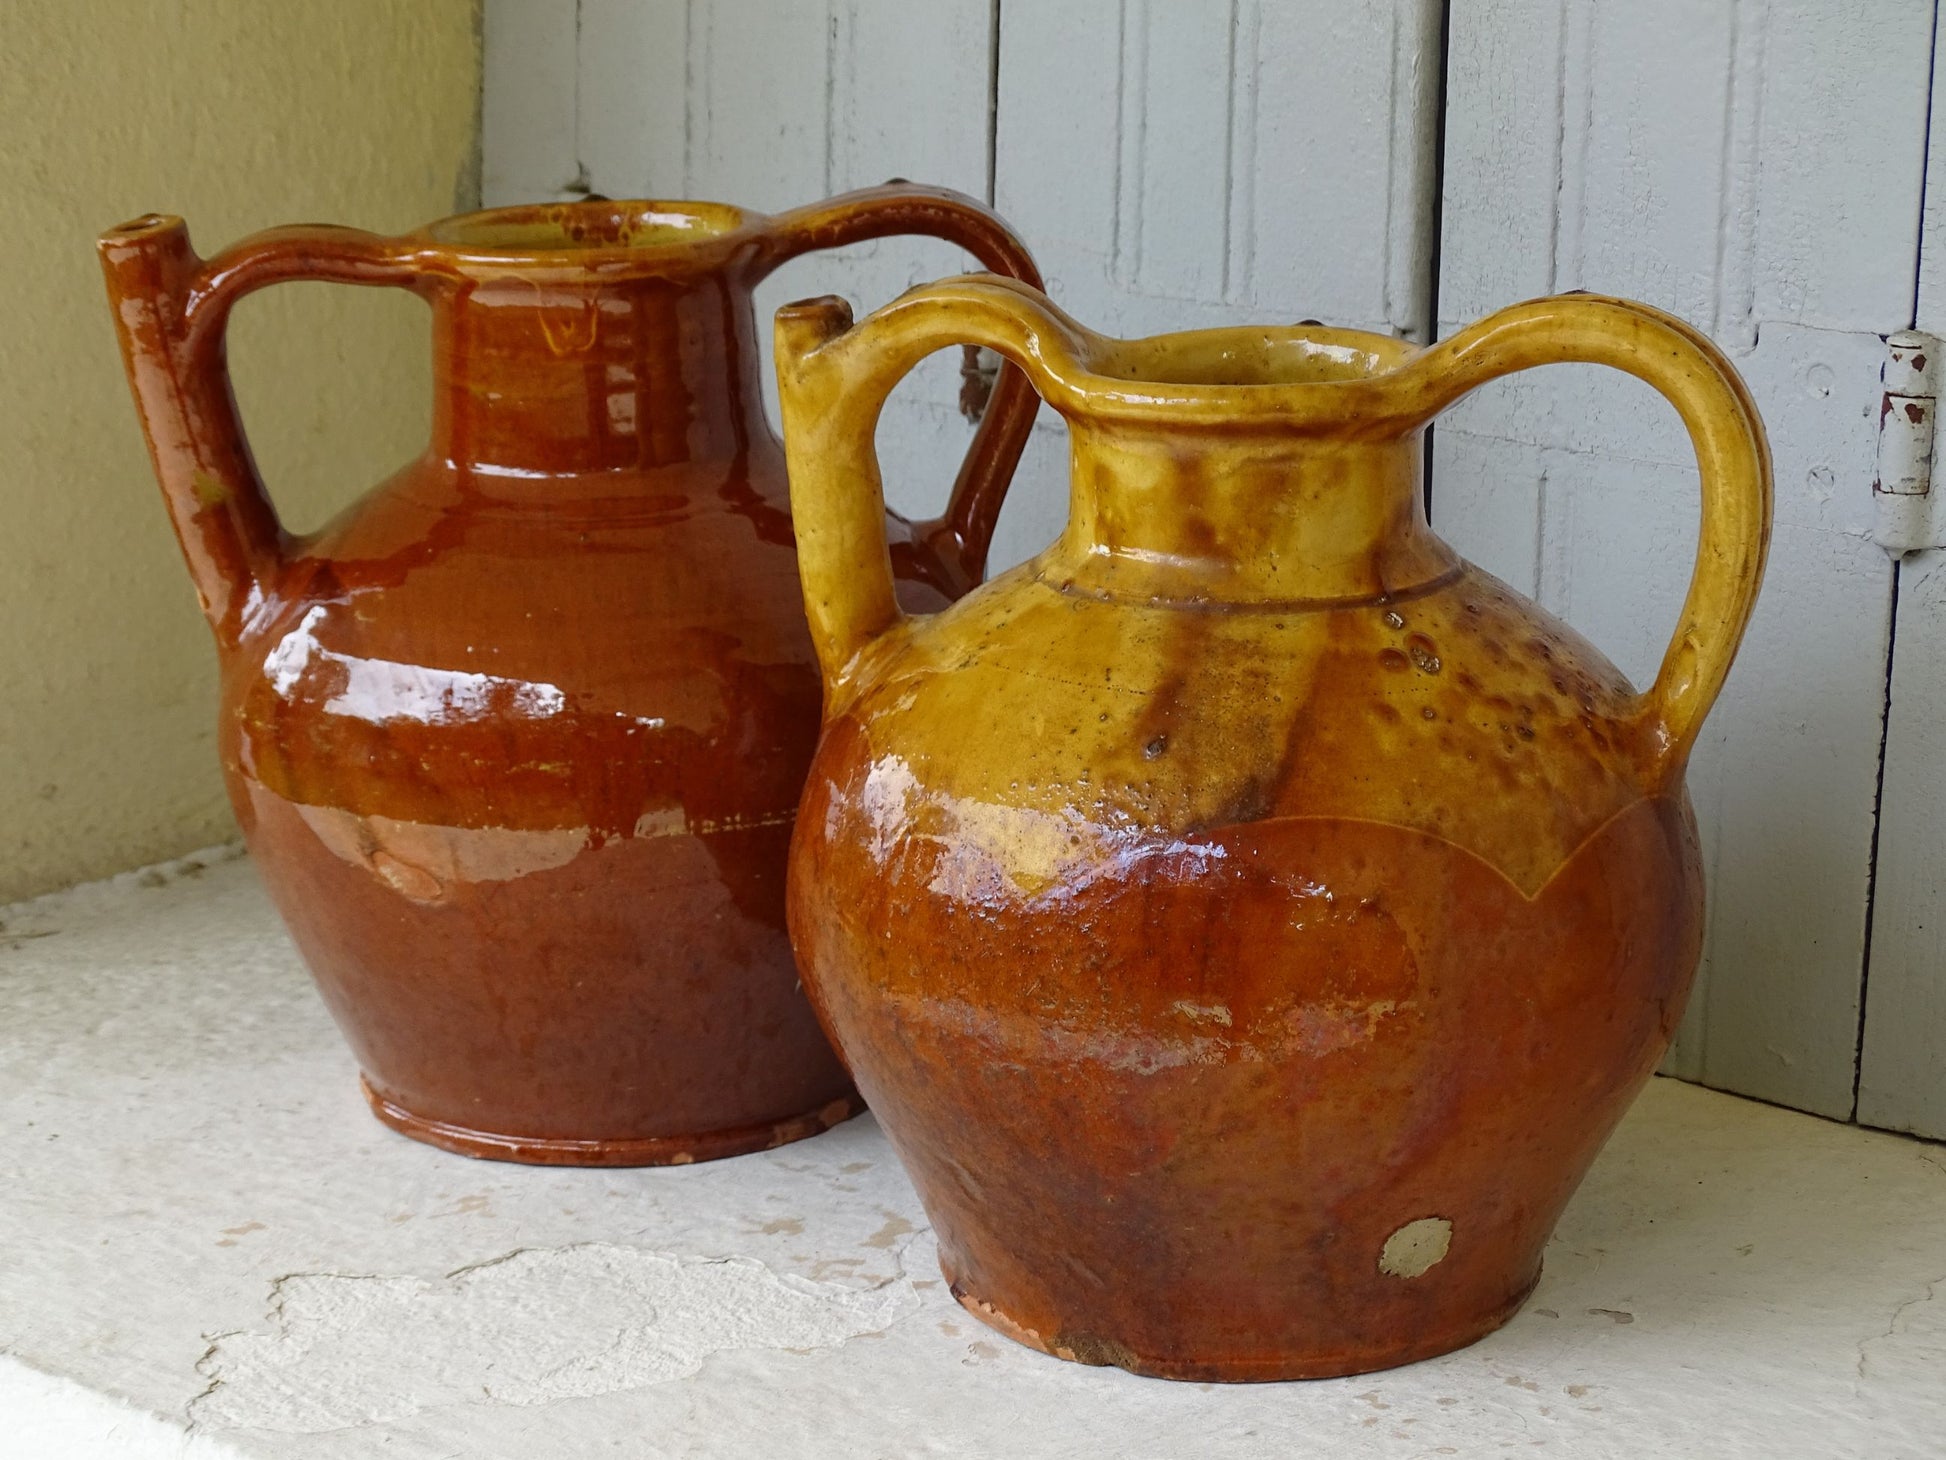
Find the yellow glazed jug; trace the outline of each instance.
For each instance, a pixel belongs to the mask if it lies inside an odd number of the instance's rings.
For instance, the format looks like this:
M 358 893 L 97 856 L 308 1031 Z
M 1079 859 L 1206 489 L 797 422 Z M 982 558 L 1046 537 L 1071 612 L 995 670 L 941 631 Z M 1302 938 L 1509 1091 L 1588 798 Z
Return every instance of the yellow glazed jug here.
M 1752 613 L 1772 510 L 1767 445 L 1747 391 L 1717 349 L 1679 320 L 1635 303 L 1585 296 L 1537 300 L 1493 315 L 1434 348 L 1325 328 L 1245 328 L 1122 341 L 1091 334 L 1028 286 L 984 275 L 919 288 L 859 324 L 832 298 L 789 307 L 776 324 L 785 435 L 806 602 L 825 681 L 824 728 L 794 832 L 788 902 L 793 945 L 817 1009 L 918 1185 L 957 1299 L 1005 1333 L 1066 1358 L 1190 1380 L 1345 1375 L 1466 1345 L 1508 1319 L 1532 1288 L 1555 1219 L 1676 1028 L 1699 955 L 1704 889 L 1683 767 Z M 1456 554 L 1429 529 L 1422 506 L 1422 429 L 1437 412 L 1492 378 L 1558 360 L 1609 364 L 1662 391 L 1685 419 L 1701 468 L 1703 515 L 1695 577 L 1660 673 L 1642 694 L 1578 634 Z M 1071 516 L 1051 548 L 936 614 L 908 618 L 895 601 L 872 428 L 887 391 L 925 353 L 970 341 L 1017 362 L 1073 431 Z

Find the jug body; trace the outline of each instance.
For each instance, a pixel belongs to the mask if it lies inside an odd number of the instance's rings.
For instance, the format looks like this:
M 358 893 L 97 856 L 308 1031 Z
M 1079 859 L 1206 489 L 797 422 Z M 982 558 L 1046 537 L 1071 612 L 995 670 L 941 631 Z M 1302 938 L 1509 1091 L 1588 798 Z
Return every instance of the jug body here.
M 1386 1367 L 1460 1347 L 1503 1323 L 1532 1288 L 1553 1222 L 1675 1030 L 1700 950 L 1703 880 L 1681 762 L 1748 615 L 1768 530 L 1768 479 L 1760 432 L 1726 364 L 1682 333 L 1682 378 L 1657 374 L 1673 321 L 1601 300 L 1528 306 L 1515 338 L 1492 320 L 1434 352 L 1343 332 L 1232 331 L 1122 343 L 1089 335 L 1028 291 L 973 280 L 911 295 L 854 330 L 825 305 L 795 306 L 778 320 L 786 427 L 813 627 L 826 675 L 826 723 L 794 834 L 791 930 L 812 997 L 923 1196 L 955 1296 L 1010 1336 L 1066 1358 L 1200 1381 L 1318 1377 Z M 1640 696 L 1595 647 L 1433 538 L 1420 506 L 1420 423 L 1479 379 L 1558 355 L 1639 366 L 1709 426 L 1710 555 L 1658 687 Z M 875 392 L 944 334 L 1024 359 L 1073 430 L 1073 507 L 1063 538 L 931 618 L 909 618 L 856 563 L 839 578 L 839 525 L 875 501 L 827 392 Z M 872 585 L 819 613 L 837 581 Z
M 274 233 L 203 265 L 173 220 L 144 220 L 103 240 L 131 370 L 163 486 L 218 642 L 222 687 L 218 739 L 226 784 L 255 863 L 356 1056 L 374 1113 L 406 1134 L 464 1154 L 561 1164 L 680 1164 L 777 1145 L 821 1130 L 862 1108 L 800 989 L 784 926 L 784 871 L 791 823 L 816 733 L 820 687 L 801 600 L 782 451 L 762 415 L 750 288 L 768 267 L 803 248 L 912 227 L 961 239 L 1003 267 L 1032 268 L 995 219 L 950 194 L 882 189 L 772 220 L 715 205 L 590 203 L 471 214 L 392 241 L 324 229 Z M 428 451 L 312 537 L 283 534 L 253 477 L 221 376 L 220 329 L 197 318 L 231 281 L 323 276 L 411 286 L 432 304 L 435 348 L 434 435 Z M 1013 384 L 978 437 L 947 517 L 933 524 L 886 520 L 904 560 L 900 590 L 915 607 L 939 607 L 979 576 L 992 514 L 1027 424 Z

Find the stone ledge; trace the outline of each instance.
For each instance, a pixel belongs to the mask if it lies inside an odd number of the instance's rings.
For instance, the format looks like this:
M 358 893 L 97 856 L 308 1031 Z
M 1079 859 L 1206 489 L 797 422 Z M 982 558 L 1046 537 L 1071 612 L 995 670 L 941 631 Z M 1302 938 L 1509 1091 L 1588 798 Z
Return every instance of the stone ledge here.
M 1635 1107 L 1563 1220 L 1538 1292 L 1507 1328 L 1466 1351 L 1405 1369 L 1341 1381 L 1238 1387 L 1171 1384 L 1059 1363 L 1009 1343 L 958 1309 L 940 1283 L 922 1210 L 870 1117 L 762 1156 L 656 1171 L 571 1171 L 474 1162 L 419 1146 L 378 1126 L 359 1099 L 354 1068 L 245 862 L 219 851 L 0 911 L 0 1351 L 0 1451 L 23 1458 L 564 1456 L 991 1457 L 1409 1457 L 1537 1452 L 1594 1457 L 1868 1455 L 1883 1460 L 1946 1454 L 1946 1151 L 1658 1079 Z

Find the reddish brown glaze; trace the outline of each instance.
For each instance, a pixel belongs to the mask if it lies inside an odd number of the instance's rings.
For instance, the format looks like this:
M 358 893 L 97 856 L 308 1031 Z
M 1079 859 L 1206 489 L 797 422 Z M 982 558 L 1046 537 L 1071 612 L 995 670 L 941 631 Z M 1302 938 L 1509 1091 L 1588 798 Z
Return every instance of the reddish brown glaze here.
M 1126 342 L 1090 335 L 1029 289 L 972 279 L 917 290 L 855 328 L 833 302 L 793 306 L 778 317 L 780 378 L 806 589 L 826 679 L 826 726 L 794 832 L 790 922 L 807 986 L 921 1192 L 959 1301 L 1008 1334 L 1063 1357 L 1175 1378 L 1239 1380 L 1344 1375 L 1450 1351 L 1503 1323 L 1532 1287 L 1555 1219 L 1676 1028 L 1700 950 L 1703 881 L 1682 766 L 1748 618 L 1768 541 L 1769 473 L 1760 427 L 1728 363 L 1679 321 L 1617 300 L 1544 300 L 1497 316 L 1430 351 L 1354 332 L 1240 329 Z M 1661 676 L 1644 696 L 1573 631 L 1452 553 L 1423 518 L 1421 432 L 1425 419 L 1484 379 L 1555 358 L 1608 362 L 1658 385 L 1686 415 L 1702 461 L 1707 513 L 1696 581 Z M 1057 544 L 928 619 L 903 614 L 875 543 L 875 471 L 860 423 L 909 363 L 949 340 L 973 340 L 1021 361 L 1073 431 L 1072 515 Z
M 453 1151 L 533 1162 L 622 1165 L 703 1160 L 809 1136 L 862 1108 L 799 988 L 784 926 L 784 869 L 792 819 L 817 731 L 820 686 L 803 612 L 781 449 L 762 416 L 751 289 L 771 268 L 806 249 L 913 231 L 958 241 L 995 268 L 1033 278 L 1025 249 L 978 203 L 935 189 L 888 186 L 772 218 L 707 203 L 588 203 L 469 214 L 396 239 L 325 227 L 272 230 L 202 263 L 179 219 L 143 218 L 100 243 L 128 367 L 165 495 L 222 657 L 220 751 L 230 793 L 257 866 L 357 1056 L 374 1112 L 401 1131 Z M 300 539 L 283 532 L 249 461 L 223 369 L 223 324 L 233 301 L 262 284 L 295 277 L 408 287 L 433 308 L 437 402 L 431 448 L 320 533 Z M 1012 372 L 999 386 L 943 518 L 915 525 L 888 514 L 904 603 L 936 609 L 979 578 L 1001 494 L 1031 423 L 1035 398 Z

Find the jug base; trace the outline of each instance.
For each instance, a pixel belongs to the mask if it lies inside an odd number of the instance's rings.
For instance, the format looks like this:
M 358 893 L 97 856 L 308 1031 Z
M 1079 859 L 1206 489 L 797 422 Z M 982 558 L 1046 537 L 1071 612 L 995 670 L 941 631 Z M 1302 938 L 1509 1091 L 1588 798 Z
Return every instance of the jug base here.
M 1180 1381 L 1240 1383 L 1336 1378 L 1399 1367 L 1462 1349 L 1500 1328 L 1523 1306 L 1539 1281 L 1540 1270 L 1507 1301 L 1487 1312 L 1463 1315 L 1449 1324 L 1402 1333 L 1397 1343 L 1353 1348 L 1305 1347 L 1253 1356 L 1199 1359 L 1190 1356 L 1143 1356 L 1107 1336 L 1062 1334 L 1052 1338 L 1018 1322 L 1000 1308 L 967 1292 L 944 1262 L 940 1269 L 955 1300 L 973 1316 L 1014 1341 L 1062 1360 L 1093 1366 L 1113 1366 L 1141 1376 Z
M 414 1114 L 377 1093 L 362 1074 L 359 1085 L 377 1119 L 397 1132 L 445 1151 L 476 1158 L 537 1165 L 600 1167 L 676 1166 L 725 1158 L 774 1148 L 817 1135 L 865 1111 L 865 1101 L 853 1091 L 808 1113 L 789 1118 L 690 1135 L 610 1139 L 587 1139 L 516 1136 L 482 1131 Z

